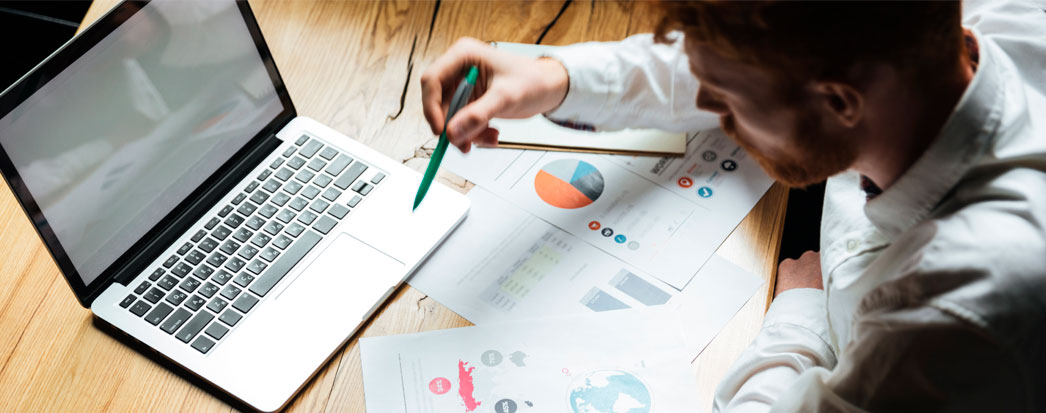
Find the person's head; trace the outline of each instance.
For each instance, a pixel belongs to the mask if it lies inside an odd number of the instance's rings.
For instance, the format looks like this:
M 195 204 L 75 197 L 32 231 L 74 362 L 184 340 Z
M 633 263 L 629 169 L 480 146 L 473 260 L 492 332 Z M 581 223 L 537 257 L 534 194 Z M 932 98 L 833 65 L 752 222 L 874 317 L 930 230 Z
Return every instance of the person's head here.
M 710 2 L 662 2 L 663 13 L 655 34 L 659 42 L 672 42 L 672 31 L 682 31 L 691 70 L 701 81 L 696 103 L 699 108 L 720 114 L 723 129 L 753 156 L 772 177 L 792 186 L 806 186 L 852 167 L 865 142 L 889 131 L 892 123 L 900 125 L 913 121 L 925 96 L 950 85 L 961 77 L 965 54 L 959 2 L 805 2 L 771 1 L 745 2 L 714 1 Z

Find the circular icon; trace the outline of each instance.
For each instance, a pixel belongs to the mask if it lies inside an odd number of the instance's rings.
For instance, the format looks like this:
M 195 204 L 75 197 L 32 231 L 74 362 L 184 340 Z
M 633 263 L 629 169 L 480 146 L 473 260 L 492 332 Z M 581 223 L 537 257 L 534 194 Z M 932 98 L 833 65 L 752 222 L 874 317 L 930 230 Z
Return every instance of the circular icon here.
M 567 399 L 573 413 L 578 413 L 596 411 L 608 411 L 604 406 L 605 401 L 628 401 L 627 412 L 632 413 L 649 413 L 656 410 L 652 408 L 653 397 L 646 384 L 633 374 L 624 371 L 611 369 L 593 371 L 576 377 L 572 381 Z M 622 409 L 613 409 L 617 411 L 627 411 Z
M 691 178 L 685 176 L 678 179 L 677 183 L 680 187 L 684 188 L 688 188 L 692 186 L 693 182 Z
M 588 225 L 588 227 L 592 230 L 598 230 L 601 226 L 601 224 L 597 221 L 591 221 Z
M 708 198 L 712 196 L 713 192 L 712 188 L 705 186 L 701 186 L 697 191 L 698 195 L 702 197 L 703 198 Z
M 713 161 L 717 158 L 717 154 L 714 151 L 708 150 L 704 152 L 703 151 L 702 157 L 705 161 L 709 161 L 709 162 Z
M 624 243 L 626 241 L 626 237 L 623 235 L 620 234 L 615 237 L 614 238 L 615 242 L 619 243 L 620 244 Z
M 614 231 L 610 228 L 603 228 L 601 232 L 602 235 L 606 237 L 609 237 L 613 235 L 614 233 Z
M 731 171 L 736 170 L 737 166 L 736 162 L 730 159 L 725 159 L 721 164 L 722 169 L 726 171 Z
M 494 411 L 497 413 L 515 413 L 517 410 L 517 404 L 513 400 L 509 399 L 502 399 L 497 402 L 494 406 Z
M 447 378 L 438 377 L 429 382 L 429 388 L 434 394 L 441 395 L 447 393 L 451 387 L 451 383 Z
M 637 250 L 639 247 L 640 246 L 638 242 L 634 241 L 632 241 L 627 244 L 627 247 L 632 250 Z
M 551 162 L 542 167 L 534 178 L 534 187 L 537 194 L 542 200 L 554 207 L 566 209 L 574 209 L 584 207 L 596 201 L 602 193 L 605 185 L 603 176 L 595 166 L 586 162 L 574 159 L 560 159 Z
M 570 375 L 570 372 L 568 368 L 564 368 L 560 371 L 562 371 L 562 373 L 568 376 Z
M 488 350 L 481 355 L 481 362 L 485 365 L 491 367 L 499 365 L 503 361 L 503 357 L 501 353 L 495 350 Z

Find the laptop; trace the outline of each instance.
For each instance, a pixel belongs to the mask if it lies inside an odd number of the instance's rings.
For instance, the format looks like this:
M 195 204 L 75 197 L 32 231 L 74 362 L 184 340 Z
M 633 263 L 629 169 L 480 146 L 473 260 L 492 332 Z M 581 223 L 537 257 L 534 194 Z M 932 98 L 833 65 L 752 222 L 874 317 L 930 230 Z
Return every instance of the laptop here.
M 464 219 L 469 206 L 468 198 L 439 184 L 432 187 L 422 205 L 412 213 L 412 202 L 421 177 L 413 170 L 314 120 L 298 116 L 248 4 L 230 0 L 199 2 L 161 0 L 121 3 L 0 95 L 0 170 L 78 299 L 100 320 L 254 409 L 269 411 L 281 409 L 456 226 Z

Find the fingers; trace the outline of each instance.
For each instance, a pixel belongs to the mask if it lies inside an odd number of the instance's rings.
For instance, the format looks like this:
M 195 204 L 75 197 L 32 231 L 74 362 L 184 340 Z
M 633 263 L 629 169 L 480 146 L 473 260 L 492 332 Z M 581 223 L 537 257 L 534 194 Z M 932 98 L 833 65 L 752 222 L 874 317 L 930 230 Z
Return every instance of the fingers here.
M 439 134 L 443 132 L 447 105 L 457 84 L 463 77 L 465 73 L 464 69 L 473 64 L 482 64 L 482 49 L 489 46 L 475 39 L 463 38 L 457 41 L 447 52 L 439 57 L 426 69 L 421 78 L 422 99 L 424 116 L 429 124 L 433 134 Z
M 489 129 L 488 124 L 491 118 L 497 116 L 500 111 L 508 105 L 508 99 L 495 91 L 489 90 L 475 101 L 467 105 L 452 117 L 447 127 L 448 138 L 450 142 L 460 147 L 471 143 L 483 132 Z
M 423 113 L 434 135 L 438 135 L 442 132 L 444 119 L 444 114 L 442 94 L 442 86 L 439 80 L 432 78 L 428 71 L 421 78 Z

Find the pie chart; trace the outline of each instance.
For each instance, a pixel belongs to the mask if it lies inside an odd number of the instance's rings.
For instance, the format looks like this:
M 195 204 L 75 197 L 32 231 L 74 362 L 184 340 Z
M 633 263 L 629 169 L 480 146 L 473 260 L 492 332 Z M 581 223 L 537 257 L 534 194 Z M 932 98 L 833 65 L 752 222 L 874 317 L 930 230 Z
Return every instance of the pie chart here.
M 604 188 L 604 178 L 597 168 L 586 162 L 573 159 L 559 159 L 551 162 L 542 167 L 536 175 L 534 183 L 535 191 L 542 200 L 555 207 L 566 209 L 575 209 L 589 205 L 599 198 Z

